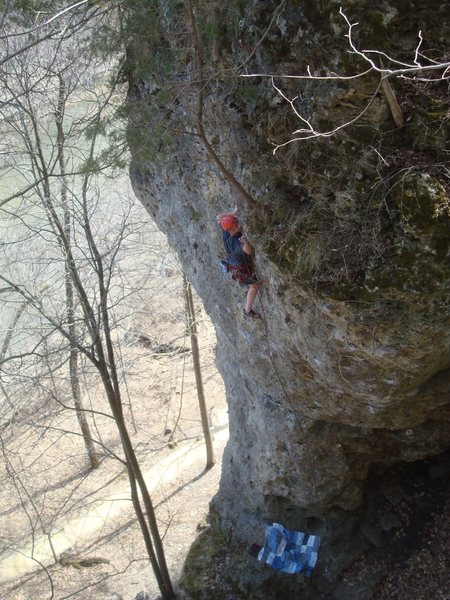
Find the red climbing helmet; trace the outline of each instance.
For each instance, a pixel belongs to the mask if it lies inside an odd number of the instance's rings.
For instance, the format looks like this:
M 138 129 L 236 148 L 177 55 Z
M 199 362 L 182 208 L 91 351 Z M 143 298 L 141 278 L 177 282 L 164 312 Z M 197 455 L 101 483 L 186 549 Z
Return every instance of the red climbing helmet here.
M 220 224 L 223 230 L 227 231 L 231 229 L 236 228 L 239 226 L 239 222 L 237 218 L 232 214 L 226 214 L 220 218 Z

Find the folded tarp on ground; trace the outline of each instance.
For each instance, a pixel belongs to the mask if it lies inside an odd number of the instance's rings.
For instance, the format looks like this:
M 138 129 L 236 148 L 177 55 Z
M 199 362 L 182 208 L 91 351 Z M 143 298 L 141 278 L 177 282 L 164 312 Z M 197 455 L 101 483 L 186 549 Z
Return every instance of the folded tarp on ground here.
M 306 534 L 301 532 L 288 530 L 278 523 L 274 523 L 266 527 L 265 538 L 265 542 L 258 555 L 258 560 L 271 566 L 275 569 L 287 573 L 297 573 L 303 571 L 308 577 L 316 565 L 320 543 L 320 536 Z

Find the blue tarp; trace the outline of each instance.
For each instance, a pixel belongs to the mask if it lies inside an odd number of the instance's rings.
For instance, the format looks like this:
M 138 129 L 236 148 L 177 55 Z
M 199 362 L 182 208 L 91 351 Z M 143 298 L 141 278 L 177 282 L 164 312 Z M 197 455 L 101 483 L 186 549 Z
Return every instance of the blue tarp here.
M 319 546 L 320 546 L 320 536 L 306 534 L 302 532 L 294 531 L 290 531 L 278 523 L 274 523 L 266 527 L 265 538 L 265 542 L 258 555 L 258 560 L 271 566 L 275 569 L 287 573 L 296 573 L 304 571 L 307 576 L 310 575 L 317 562 Z

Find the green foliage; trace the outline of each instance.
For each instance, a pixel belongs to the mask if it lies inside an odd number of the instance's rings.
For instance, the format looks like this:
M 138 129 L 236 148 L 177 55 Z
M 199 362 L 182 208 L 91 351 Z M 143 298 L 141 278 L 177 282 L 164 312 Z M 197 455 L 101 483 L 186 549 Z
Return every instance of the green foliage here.
M 198 26 L 202 41 L 204 45 L 208 45 L 212 41 L 218 39 L 223 31 L 223 24 L 215 20 L 214 21 L 210 19 L 203 18 L 198 21 Z
M 128 67 L 133 70 L 133 79 L 138 80 L 144 80 L 151 74 L 156 74 L 160 77 L 168 76 L 174 68 L 176 56 L 172 47 L 171 36 L 179 37 L 179 32 L 173 29 L 172 18 L 177 3 L 172 0 L 160 4 L 157 0 L 125 0 L 123 5 L 125 17 L 122 32 L 127 44 L 127 52 Z
M 100 173 L 102 169 L 100 161 L 98 157 L 89 157 L 81 166 L 79 170 L 82 174 L 91 174 Z
M 215 553 L 214 542 L 212 537 L 211 530 L 207 529 L 200 534 L 191 546 L 185 563 L 182 577 L 180 581 L 181 586 L 190 596 L 195 598 L 200 590 L 207 590 L 208 574 L 208 568 Z
M 106 135 L 107 127 L 106 123 L 102 120 L 97 120 L 88 126 L 85 130 L 85 136 L 87 140 L 91 140 L 95 137 L 100 135 L 102 136 Z
M 203 219 L 204 218 L 202 213 L 200 211 L 196 211 L 194 208 L 190 207 L 191 216 L 191 220 L 197 222 L 201 222 Z
M 111 23 L 105 22 L 97 26 L 96 33 L 92 41 L 91 50 L 94 55 L 99 57 L 104 60 L 108 60 L 113 55 L 123 54 L 124 40 L 114 16 Z

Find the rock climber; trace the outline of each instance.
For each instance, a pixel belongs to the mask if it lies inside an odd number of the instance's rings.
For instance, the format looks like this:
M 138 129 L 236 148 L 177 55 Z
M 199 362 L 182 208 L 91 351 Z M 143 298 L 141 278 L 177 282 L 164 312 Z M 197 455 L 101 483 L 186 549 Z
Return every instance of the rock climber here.
M 260 314 L 253 309 L 253 304 L 258 293 L 260 286 L 256 276 L 252 254 L 254 250 L 252 246 L 244 234 L 235 212 L 223 213 L 216 217 L 223 231 L 223 240 L 226 253 L 226 261 L 228 269 L 232 274 L 232 278 L 244 286 L 248 286 L 244 316 L 254 319 L 261 318 Z

